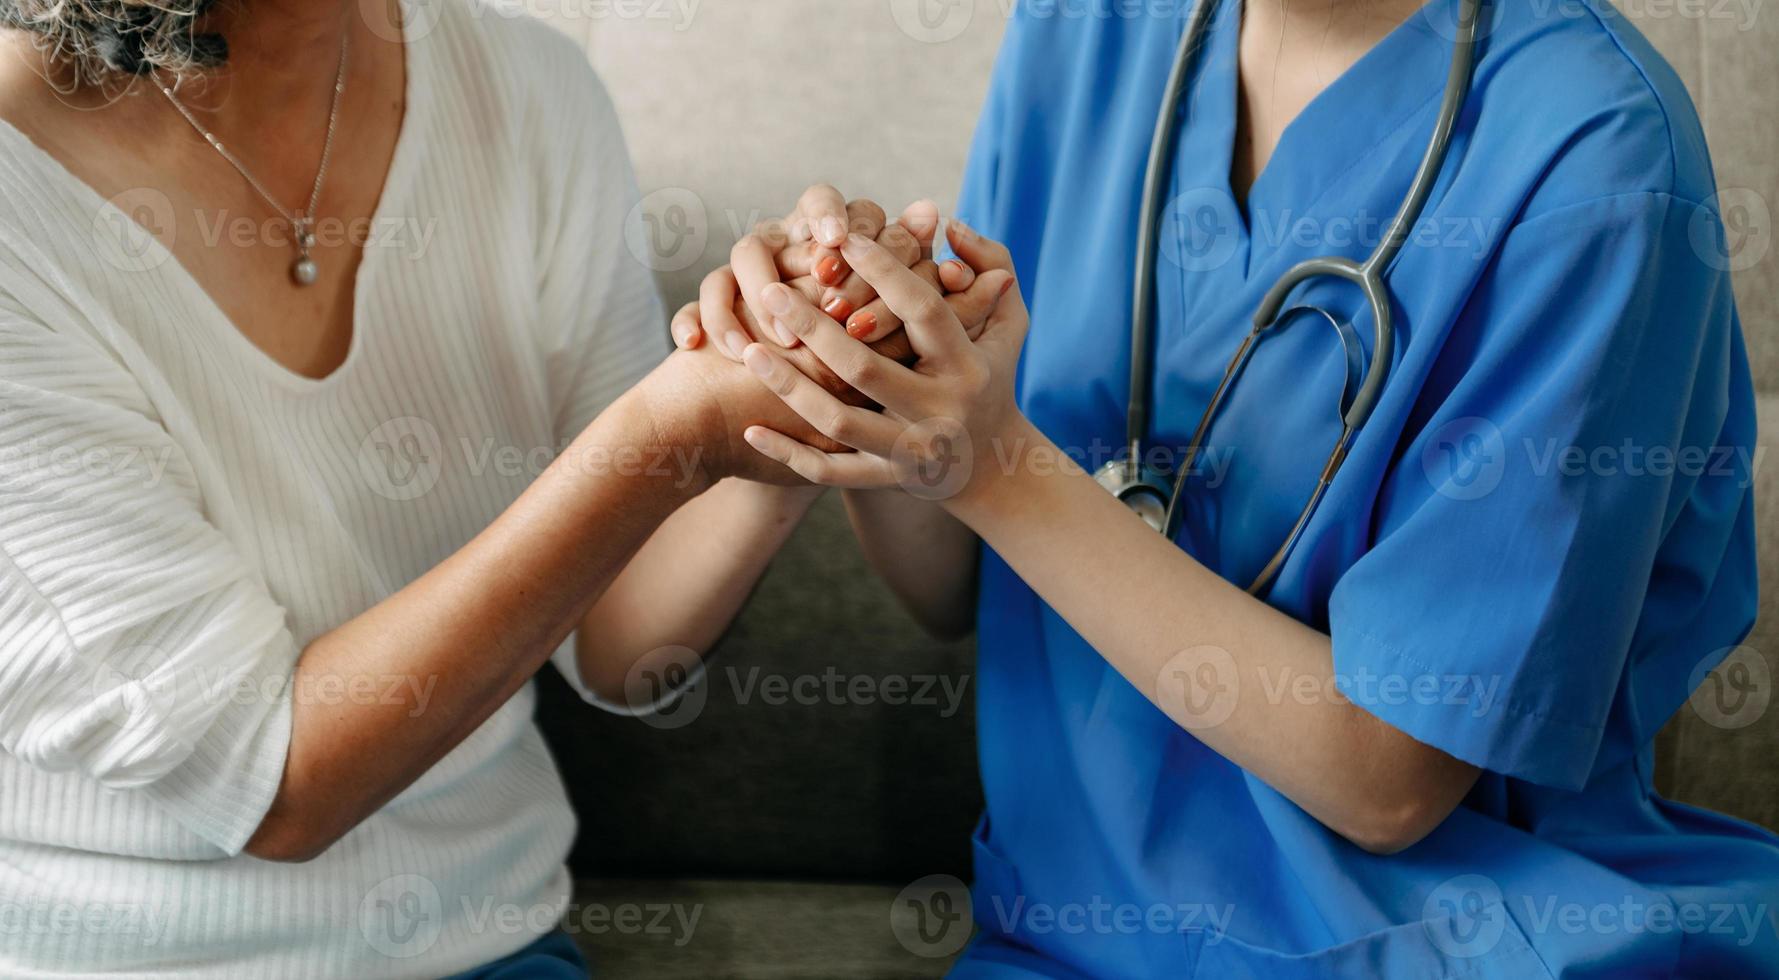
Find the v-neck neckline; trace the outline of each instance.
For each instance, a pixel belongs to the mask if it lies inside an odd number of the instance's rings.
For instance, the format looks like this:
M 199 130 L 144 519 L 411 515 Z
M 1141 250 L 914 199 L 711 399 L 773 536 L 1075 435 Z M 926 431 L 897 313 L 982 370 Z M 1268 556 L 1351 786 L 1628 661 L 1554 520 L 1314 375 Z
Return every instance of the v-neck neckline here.
M 1227 196 L 1238 232 L 1244 269 L 1251 271 L 1255 207 L 1265 208 L 1275 187 L 1286 186 L 1295 190 L 1290 207 L 1300 213 L 1314 203 L 1334 180 L 1350 171 L 1363 157 L 1416 111 L 1439 97 L 1440 89 L 1422 92 L 1413 85 L 1373 86 L 1368 80 L 1379 72 L 1379 64 L 1393 64 L 1395 74 L 1411 79 L 1431 66 L 1442 83 L 1450 45 L 1428 42 L 1427 34 L 1439 39 L 1428 18 L 1443 16 L 1452 0 L 1429 0 L 1386 34 L 1312 98 L 1284 127 L 1265 165 L 1256 173 L 1245 194 L 1236 195 L 1233 175 L 1241 97 L 1239 51 L 1246 0 L 1200 0 L 1224 5 L 1212 15 L 1207 54 L 1196 70 L 1196 88 L 1205 95 L 1187 103 L 1210 111 L 1210 116 L 1196 120 L 1199 130 L 1223 135 L 1215 161 L 1217 186 Z M 1363 110 L 1351 110 L 1348 125 L 1320 127 L 1325 144 L 1306 154 L 1300 146 L 1320 118 L 1339 108 L 1359 104 L 1361 94 L 1372 103 Z M 1325 167 L 1324 160 L 1347 160 L 1343 167 Z M 1196 121 L 1188 117 L 1183 123 L 1191 128 Z
M 293 392 L 314 392 L 331 388 L 356 370 L 368 341 L 363 313 L 364 301 L 376 273 L 377 248 L 362 248 L 355 270 L 350 299 L 351 336 L 346 357 L 327 374 L 314 378 L 283 364 L 249 338 L 181 261 L 157 236 L 79 177 L 62 162 L 5 119 L 0 119 L 0 136 L 13 144 L 18 153 L 36 160 L 43 174 L 73 197 L 80 211 L 94 215 L 94 223 L 112 222 L 114 227 L 138 227 L 144 252 L 136 258 L 147 272 L 169 276 L 173 286 L 193 303 L 212 337 L 273 383 Z M 417 152 L 413 147 L 430 91 L 418 78 L 425 60 L 416 41 L 416 16 L 412 0 L 400 0 L 403 69 L 403 113 L 391 158 L 369 223 L 372 229 L 379 228 L 406 189 Z

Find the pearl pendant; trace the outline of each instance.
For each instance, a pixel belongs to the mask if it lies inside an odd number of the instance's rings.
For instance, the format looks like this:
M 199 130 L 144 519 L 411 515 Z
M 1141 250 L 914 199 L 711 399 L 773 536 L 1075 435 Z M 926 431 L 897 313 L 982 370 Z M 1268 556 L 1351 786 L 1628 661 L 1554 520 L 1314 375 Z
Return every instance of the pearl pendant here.
M 297 285 L 306 286 L 314 284 L 318 280 L 319 270 L 317 264 L 307 256 L 302 256 L 291 266 L 291 275 Z

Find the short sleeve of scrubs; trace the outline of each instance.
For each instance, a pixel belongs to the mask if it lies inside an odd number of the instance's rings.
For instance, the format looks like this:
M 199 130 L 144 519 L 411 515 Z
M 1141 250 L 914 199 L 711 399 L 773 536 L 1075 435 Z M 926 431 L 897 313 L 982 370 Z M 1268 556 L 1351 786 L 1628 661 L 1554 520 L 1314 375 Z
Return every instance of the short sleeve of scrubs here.
M 1515 224 L 1447 339 L 1377 500 L 1371 549 L 1337 582 L 1328 609 L 1338 685 L 1352 700 L 1411 736 L 1489 771 L 1560 788 L 1579 789 L 1593 771 L 1617 692 L 1650 651 L 1686 648 L 1688 627 L 1708 617 L 1753 617 L 1753 576 L 1745 573 L 1750 461 L 1718 447 L 1747 446 L 1754 426 L 1734 394 L 1745 359 L 1726 274 L 1711 261 L 1722 225 L 1711 209 L 1663 194 L 1638 192 L 1559 207 Z M 1655 576 L 1687 584 L 1690 595 L 1713 597 L 1677 613 L 1642 608 Z M 1727 579 L 1744 574 L 1747 587 L 1712 588 L 1723 569 Z M 1675 678 L 1673 711 L 1685 695 L 1684 670 Z M 1642 720 L 1652 736 L 1667 715 Z

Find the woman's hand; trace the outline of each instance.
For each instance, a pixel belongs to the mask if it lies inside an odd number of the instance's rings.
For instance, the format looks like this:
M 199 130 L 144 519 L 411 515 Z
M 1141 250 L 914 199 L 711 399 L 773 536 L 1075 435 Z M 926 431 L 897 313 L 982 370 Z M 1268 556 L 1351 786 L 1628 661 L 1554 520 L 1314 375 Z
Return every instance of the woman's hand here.
M 655 445 L 692 454 L 700 487 L 710 487 L 730 477 L 783 486 L 808 485 L 800 476 L 759 457 L 745 442 L 741 434 L 752 425 L 767 425 L 787 430 L 824 447 L 844 452 L 844 447 L 826 441 L 762 387 L 742 365 L 732 362 L 707 346 L 696 350 L 675 352 L 633 391 L 648 405 L 648 413 L 656 425 Z M 807 354 L 798 350 L 786 354 Z
M 743 433 L 752 426 L 767 426 L 826 452 L 845 453 L 849 448 L 826 438 L 788 408 L 745 367 L 720 355 L 711 344 L 676 352 L 637 389 L 651 403 L 653 415 L 661 425 L 674 431 L 662 433 L 662 445 L 697 447 L 699 469 L 710 485 L 730 476 L 783 485 L 805 485 L 797 474 L 758 454 L 743 440 Z M 777 352 L 782 364 L 845 405 L 875 407 L 870 400 L 830 369 L 807 346 Z M 908 333 L 900 331 L 865 348 L 894 363 L 912 363 L 916 357 Z M 993 297 L 983 294 L 983 299 L 968 295 L 950 297 L 957 313 L 967 322 L 982 324 L 993 307 Z M 689 304 L 675 316 L 676 329 L 698 323 L 698 304 Z M 762 332 L 744 303 L 736 302 L 732 313 L 757 335 Z M 930 280 L 906 269 L 899 270 L 925 284 Z M 823 320 L 838 333 L 840 326 L 824 316 Z M 806 296 L 800 299 L 806 309 L 814 310 Z M 774 290 L 789 290 L 784 284 L 774 284 Z
M 1006 249 L 955 223 L 949 233 L 950 243 L 976 274 L 966 291 L 949 297 L 901 265 L 877 243 L 856 235 L 842 248 L 847 261 L 904 324 L 917 362 L 910 368 L 878 354 L 840 328 L 800 294 L 780 284 L 767 285 L 760 300 L 775 323 L 802 341 L 838 378 L 884 408 L 882 414 L 841 400 L 788 362 L 783 353 L 756 342 L 743 352 L 749 369 L 817 433 L 857 452 L 840 454 L 767 424 L 749 426 L 744 435 L 751 446 L 813 483 L 859 489 L 899 486 L 927 499 L 944 500 L 964 494 L 990 470 L 994 446 L 1016 431 L 1020 416 L 1014 401 L 1013 378 L 1029 320 Z M 992 309 L 979 340 L 972 342 L 959 313 Z
M 845 204 L 835 189 L 822 184 L 807 191 L 793 214 L 784 220 L 763 223 L 733 247 L 730 265 L 712 272 L 702 283 L 697 317 L 676 316 L 672 332 L 677 347 L 691 350 L 702 345 L 707 335 L 722 352 L 737 362 L 747 343 L 767 340 L 788 348 L 798 345 L 795 336 L 777 337 L 761 329 L 770 322 L 759 302 L 765 288 L 780 281 L 792 286 L 836 321 L 846 323 L 854 336 L 868 343 L 890 337 L 902 324 L 866 281 L 851 270 L 841 252 L 815 237 L 818 229 L 841 229 L 841 243 L 847 233 L 870 237 L 925 278 L 956 292 L 968 287 L 970 274 L 962 263 L 950 262 L 943 269 L 931 263 L 930 250 L 939 222 L 937 207 L 929 201 L 916 202 L 886 227 L 883 209 L 866 199 Z
M 775 339 L 773 329 L 755 316 L 753 309 L 738 295 L 737 281 L 727 266 L 707 276 L 702 299 L 685 305 L 672 318 L 671 332 L 680 351 L 703 350 L 708 324 L 719 318 L 725 329 L 739 334 L 741 349 L 750 343 Z M 975 281 L 976 271 L 955 258 L 939 265 L 922 258 L 909 268 L 926 283 L 955 295 L 954 309 L 972 340 L 984 330 L 994 303 L 964 303 L 962 296 Z M 916 359 L 899 317 L 880 299 L 874 299 L 852 319 L 866 318 L 876 329 L 852 331 L 852 335 L 889 359 L 910 365 Z M 816 357 L 794 350 L 801 342 L 789 334 L 790 343 L 778 342 L 787 348 L 787 357 L 805 374 L 849 404 L 870 404 Z M 823 290 L 813 277 L 799 277 L 785 283 L 818 306 Z M 885 243 L 893 235 L 886 230 L 878 241 L 900 261 L 905 251 Z M 849 272 L 849 279 L 857 279 L 868 290 L 872 289 L 861 276 Z M 730 359 L 740 362 L 739 350 Z M 711 345 L 721 351 L 721 343 Z

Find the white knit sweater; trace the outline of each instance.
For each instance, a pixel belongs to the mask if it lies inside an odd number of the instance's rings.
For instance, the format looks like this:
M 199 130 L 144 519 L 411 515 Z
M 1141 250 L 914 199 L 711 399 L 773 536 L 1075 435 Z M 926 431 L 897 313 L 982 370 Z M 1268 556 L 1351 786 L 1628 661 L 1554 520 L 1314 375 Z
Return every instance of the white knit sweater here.
M 319 382 L 286 371 L 248 342 L 162 246 L 17 132 L 0 125 L 0 977 L 437 977 L 501 958 L 552 926 L 569 897 L 564 858 L 575 827 L 560 778 L 532 720 L 535 696 L 528 686 L 420 780 L 313 863 L 264 863 L 241 853 L 276 792 L 289 739 L 291 698 L 367 699 L 417 679 L 292 691 L 293 663 L 308 642 L 413 581 L 492 522 L 558 449 L 665 354 L 664 321 L 648 270 L 624 244 L 635 185 L 612 106 L 577 47 L 535 21 L 450 0 L 408 10 L 408 112 L 356 287 L 355 338 L 344 366 Z M 556 659 L 574 679 L 567 647 Z

